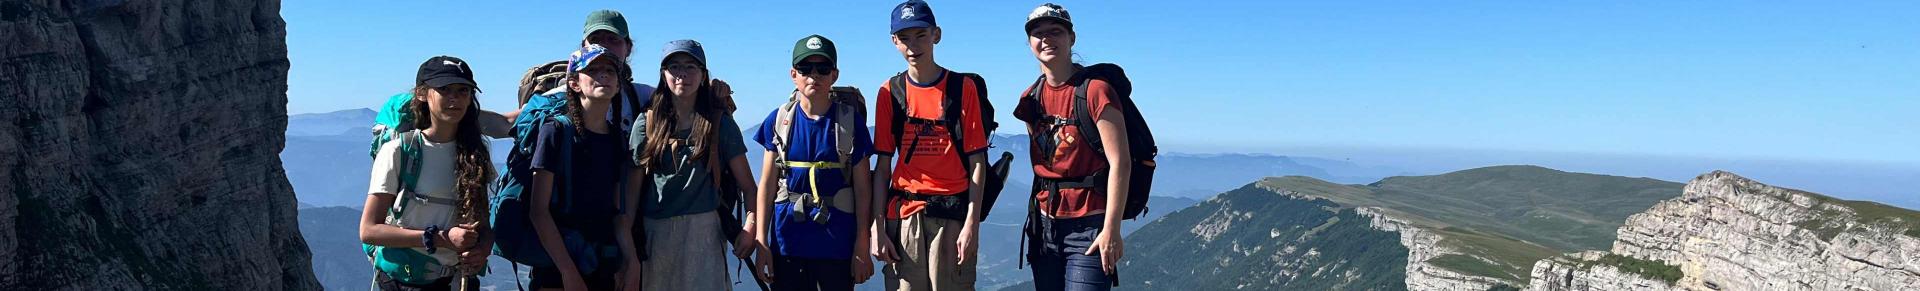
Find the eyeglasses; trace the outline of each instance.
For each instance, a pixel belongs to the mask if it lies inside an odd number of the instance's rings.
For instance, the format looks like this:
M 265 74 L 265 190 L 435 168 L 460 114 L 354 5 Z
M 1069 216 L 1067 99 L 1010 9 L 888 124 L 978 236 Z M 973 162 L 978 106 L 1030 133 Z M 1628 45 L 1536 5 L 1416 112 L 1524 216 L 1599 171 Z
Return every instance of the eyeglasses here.
M 793 69 L 803 74 L 818 75 L 824 76 L 832 73 L 835 69 L 832 63 L 824 62 L 801 62 L 793 66 Z

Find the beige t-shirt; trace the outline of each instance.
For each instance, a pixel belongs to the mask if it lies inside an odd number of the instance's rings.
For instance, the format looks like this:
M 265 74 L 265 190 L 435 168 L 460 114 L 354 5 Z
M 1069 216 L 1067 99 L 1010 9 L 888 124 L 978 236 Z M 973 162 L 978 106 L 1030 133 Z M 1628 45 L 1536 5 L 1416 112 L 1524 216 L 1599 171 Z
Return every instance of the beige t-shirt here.
M 425 134 L 419 134 L 415 137 L 422 139 L 421 160 L 418 179 L 412 193 L 406 196 L 411 199 L 405 212 L 399 217 L 388 217 L 387 223 L 408 229 L 421 230 L 437 224 L 443 229 L 450 227 L 458 205 L 435 204 L 429 201 L 458 201 L 455 191 L 456 143 L 435 143 L 425 139 Z M 369 194 L 379 194 L 400 195 L 402 184 L 400 169 L 403 160 L 398 150 L 403 141 L 396 139 L 383 144 L 373 162 Z M 457 251 L 442 249 L 430 255 L 435 257 L 444 265 L 452 266 L 458 259 Z M 394 205 L 399 206 L 401 202 L 397 196 Z M 422 253 L 426 253 L 425 248 L 415 248 Z

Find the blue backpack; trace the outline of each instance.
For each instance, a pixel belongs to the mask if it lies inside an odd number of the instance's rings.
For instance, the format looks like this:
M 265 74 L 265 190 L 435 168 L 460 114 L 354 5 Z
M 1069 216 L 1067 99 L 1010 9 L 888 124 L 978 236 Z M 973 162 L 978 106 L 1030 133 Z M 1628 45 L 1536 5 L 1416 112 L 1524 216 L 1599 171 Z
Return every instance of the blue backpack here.
M 564 114 L 566 100 L 563 93 L 532 96 L 524 106 L 521 114 L 513 121 L 512 134 L 514 141 L 507 158 L 507 170 L 495 183 L 494 195 L 490 200 L 491 214 L 490 223 L 495 233 L 494 254 L 515 263 L 540 268 L 552 267 L 554 263 L 541 244 L 530 219 L 533 172 L 531 168 L 533 149 L 543 124 L 549 122 L 557 123 L 558 148 L 562 165 L 550 169 L 558 178 L 553 184 L 551 207 L 557 222 L 564 217 L 604 209 L 609 206 L 599 203 L 581 201 L 570 192 L 572 177 L 571 168 L 572 148 L 577 139 L 574 121 Z M 593 272 L 600 258 L 617 257 L 620 249 L 616 246 L 588 241 L 581 231 L 561 227 L 561 235 L 571 258 L 582 273 Z M 620 197 L 615 212 L 623 211 L 625 195 L 614 195 Z

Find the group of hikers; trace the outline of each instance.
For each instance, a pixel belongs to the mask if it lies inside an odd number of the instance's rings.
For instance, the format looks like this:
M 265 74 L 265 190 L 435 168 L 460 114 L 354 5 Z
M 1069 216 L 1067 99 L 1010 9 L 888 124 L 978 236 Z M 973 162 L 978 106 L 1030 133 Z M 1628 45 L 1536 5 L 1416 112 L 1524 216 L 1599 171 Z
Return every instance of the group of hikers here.
M 927 2 L 908 0 L 891 9 L 891 41 L 908 66 L 880 86 L 873 108 L 856 88 L 838 85 L 840 57 L 833 41 L 821 35 L 802 36 L 793 45 L 790 74 L 794 89 L 755 132 L 744 133 L 733 117 L 735 99 L 727 83 L 712 77 L 703 45 L 691 39 L 666 42 L 659 59 L 660 78 L 652 85 L 634 83 L 633 43 L 624 15 L 608 9 L 589 13 L 578 49 L 565 59 L 533 67 L 522 77 L 517 110 L 499 113 L 479 109 L 471 66 L 459 58 L 438 55 L 421 64 L 412 90 L 390 97 L 378 115 L 371 147 L 372 175 L 358 234 L 377 275 L 371 287 L 382 290 L 477 290 L 489 257 L 498 256 L 520 266 L 530 266 L 527 285 L 540 290 L 731 290 L 727 261 L 739 259 L 763 290 L 849 290 L 873 277 L 877 259 L 888 290 L 973 290 L 981 225 L 1007 176 L 1011 152 L 990 163 L 987 151 L 996 124 L 983 77 L 951 70 L 934 61 L 941 30 Z M 1077 36 L 1066 8 L 1048 2 L 1031 11 L 1025 25 L 1030 52 L 1039 61 L 1040 75 L 1020 98 L 1013 115 L 1027 125 L 1034 174 L 1021 245 L 1024 257 L 1039 290 L 1106 290 L 1117 285 L 1117 267 L 1124 253 L 1120 224 L 1144 211 L 1157 149 L 1129 95 L 1132 87 L 1117 65 L 1076 65 L 1071 54 Z M 504 169 L 494 169 L 488 138 L 512 139 Z M 747 136 L 766 151 L 749 157 Z M 754 177 L 748 158 L 760 158 L 760 177 Z

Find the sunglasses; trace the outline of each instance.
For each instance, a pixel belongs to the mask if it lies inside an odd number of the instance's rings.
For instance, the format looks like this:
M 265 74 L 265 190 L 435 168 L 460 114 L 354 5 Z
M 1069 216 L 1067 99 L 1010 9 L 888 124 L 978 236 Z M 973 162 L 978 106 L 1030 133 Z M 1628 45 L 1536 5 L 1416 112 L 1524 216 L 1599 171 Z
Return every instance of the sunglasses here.
M 826 62 L 801 62 L 793 66 L 793 69 L 803 74 L 820 75 L 824 76 L 829 74 L 835 70 L 833 64 Z

